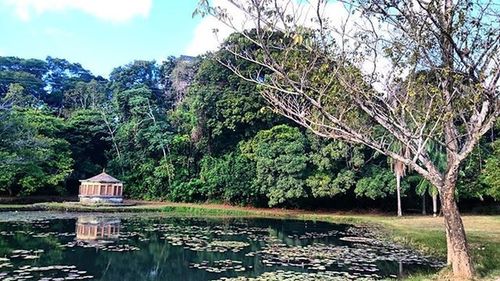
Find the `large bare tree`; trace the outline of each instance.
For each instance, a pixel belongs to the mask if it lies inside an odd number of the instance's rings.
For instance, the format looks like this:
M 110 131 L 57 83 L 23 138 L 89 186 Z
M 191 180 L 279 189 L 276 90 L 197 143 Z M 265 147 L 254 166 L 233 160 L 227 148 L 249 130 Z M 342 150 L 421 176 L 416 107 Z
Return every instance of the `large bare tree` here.
M 481 136 L 491 128 L 499 113 L 500 42 L 500 16 L 498 4 L 488 0 L 418 0 L 408 1 L 386 0 L 363 0 L 329 3 L 325 0 L 306 1 L 288 0 L 227 0 L 220 6 L 201 0 L 196 12 L 206 15 L 214 16 L 234 31 L 243 34 L 245 44 L 224 44 L 223 47 L 234 55 L 234 59 L 220 61 L 243 79 L 259 84 L 262 94 L 275 111 L 295 121 L 318 135 L 366 145 L 416 171 L 437 187 L 442 204 L 448 251 L 448 261 L 456 276 L 470 278 L 475 274 L 463 224 L 455 198 L 457 176 L 461 164 L 474 148 Z M 441 147 L 446 153 L 445 169 L 440 168 L 430 155 L 430 142 Z M 253 62 L 260 67 L 260 71 L 249 73 L 238 67 L 237 59 Z M 393 150 L 393 142 L 399 142 L 404 147 Z

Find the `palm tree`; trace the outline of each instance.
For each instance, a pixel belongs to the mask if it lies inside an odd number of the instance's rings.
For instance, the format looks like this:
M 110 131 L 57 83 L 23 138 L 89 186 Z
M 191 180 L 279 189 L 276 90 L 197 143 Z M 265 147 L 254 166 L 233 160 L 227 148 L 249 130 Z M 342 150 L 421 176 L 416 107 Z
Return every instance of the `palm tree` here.
M 406 175 L 407 170 L 407 166 L 402 162 L 401 161 L 393 160 L 392 158 L 388 158 L 389 163 L 396 176 L 396 182 L 397 204 L 397 216 L 400 217 L 404 214 L 402 214 L 401 193 L 401 178 Z M 401 150 L 405 149 L 405 155 L 410 153 L 409 152 L 408 148 L 403 148 L 401 142 L 393 142 L 392 146 L 394 150 L 398 150 L 403 151 Z
M 437 216 L 438 207 L 437 206 L 437 202 L 438 192 L 437 188 L 430 183 L 430 182 L 423 178 L 422 178 L 418 185 L 416 190 L 419 195 L 425 196 L 425 193 L 428 192 L 428 194 L 432 197 L 433 207 L 433 216 Z
M 437 188 L 428 181 L 422 178 L 420 182 L 417 186 L 417 193 L 424 196 L 427 191 L 432 198 L 433 206 L 433 215 L 435 218 L 438 214 L 438 192 Z M 445 169 L 447 160 L 446 157 L 446 153 L 443 152 L 441 147 L 434 142 L 429 142 L 427 149 L 431 159 L 435 164 L 441 171 Z

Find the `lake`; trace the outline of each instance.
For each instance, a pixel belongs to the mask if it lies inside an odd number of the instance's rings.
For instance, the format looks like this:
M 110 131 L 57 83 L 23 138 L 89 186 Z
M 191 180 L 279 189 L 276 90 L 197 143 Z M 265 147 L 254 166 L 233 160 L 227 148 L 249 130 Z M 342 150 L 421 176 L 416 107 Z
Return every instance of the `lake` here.
M 435 272 L 444 265 L 442 261 L 389 242 L 385 241 L 368 229 L 351 225 L 309 221 L 253 218 L 195 218 L 162 216 L 157 214 L 106 214 L 39 212 L 0 212 L 0 280 L 225 280 L 375 280 L 385 278 L 396 278 L 420 271 Z

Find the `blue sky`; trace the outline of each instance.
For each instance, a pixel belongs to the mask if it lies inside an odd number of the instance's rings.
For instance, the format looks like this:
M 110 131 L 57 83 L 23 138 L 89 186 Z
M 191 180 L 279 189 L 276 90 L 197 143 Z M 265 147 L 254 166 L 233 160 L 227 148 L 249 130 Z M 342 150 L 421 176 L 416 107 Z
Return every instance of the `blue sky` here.
M 203 19 L 191 17 L 198 0 L 0 0 L 0 56 L 16 56 L 24 58 L 44 58 L 48 55 L 67 59 L 72 62 L 79 62 L 95 74 L 107 76 L 114 67 L 128 63 L 135 59 L 160 60 L 172 55 L 190 54 L 195 55 L 208 50 L 208 46 L 200 46 L 200 39 L 196 40 L 196 34 L 205 33 L 200 27 Z

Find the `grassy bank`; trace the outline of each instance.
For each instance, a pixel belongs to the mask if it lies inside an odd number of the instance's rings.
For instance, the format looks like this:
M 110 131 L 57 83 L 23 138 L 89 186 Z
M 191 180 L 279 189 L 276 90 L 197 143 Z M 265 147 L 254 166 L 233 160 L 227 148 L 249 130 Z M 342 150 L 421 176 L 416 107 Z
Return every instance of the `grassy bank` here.
M 95 212 L 158 212 L 178 216 L 233 217 L 251 217 L 282 218 L 326 221 L 336 223 L 349 223 L 359 225 L 367 225 L 380 231 L 383 236 L 398 242 L 418 249 L 426 253 L 442 257 L 446 257 L 446 243 L 444 234 L 442 218 L 435 218 L 428 216 L 410 216 L 399 218 L 393 216 L 346 213 L 316 213 L 294 210 L 246 208 L 214 204 L 192 204 L 141 202 L 137 201 L 135 206 L 119 207 L 102 206 L 98 207 L 59 203 L 47 203 L 27 205 L 0 205 L 0 211 L 48 211 Z M 500 216 L 465 216 L 463 218 L 477 270 L 481 279 L 488 280 L 496 280 L 500 275 Z M 446 279 L 448 275 L 445 269 L 438 276 L 428 275 L 409 276 L 410 280 Z
M 344 221 L 360 224 L 368 224 L 379 226 L 379 231 L 384 233 L 393 240 L 411 247 L 416 248 L 423 252 L 446 258 L 446 242 L 442 218 L 438 218 L 419 216 L 412 216 L 401 218 L 386 216 L 368 216 L 370 215 L 338 216 L 320 215 L 319 219 L 335 222 Z M 489 280 L 499 280 L 500 274 L 500 216 L 469 216 L 465 215 L 463 218 L 475 264 L 478 275 L 480 279 Z M 446 269 L 437 276 L 424 275 L 414 276 L 410 280 L 426 280 L 431 279 L 440 280 L 444 280 L 448 279 L 449 273 Z M 305 218 L 318 218 L 318 215 L 306 215 Z

